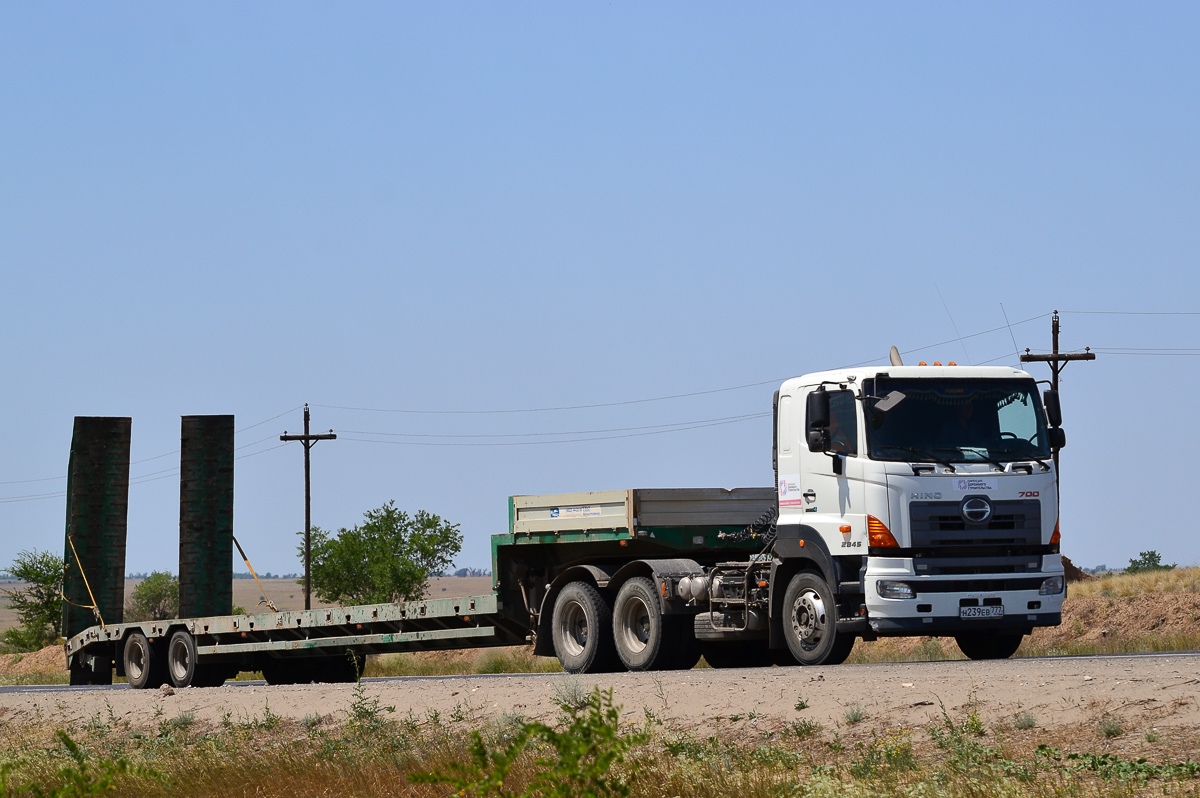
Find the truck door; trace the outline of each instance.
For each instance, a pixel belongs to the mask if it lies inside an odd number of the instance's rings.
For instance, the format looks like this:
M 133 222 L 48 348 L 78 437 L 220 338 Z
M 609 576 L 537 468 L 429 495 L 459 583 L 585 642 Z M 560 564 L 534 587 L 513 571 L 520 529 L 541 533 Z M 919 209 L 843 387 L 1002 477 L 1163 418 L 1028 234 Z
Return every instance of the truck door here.
M 863 426 L 861 422 L 859 403 L 851 390 L 830 391 L 829 452 L 811 452 L 806 445 L 800 447 L 800 485 L 804 511 L 799 522 L 816 530 L 824 539 L 832 555 L 865 554 L 867 535 L 865 503 Z M 805 430 L 810 421 L 805 418 Z

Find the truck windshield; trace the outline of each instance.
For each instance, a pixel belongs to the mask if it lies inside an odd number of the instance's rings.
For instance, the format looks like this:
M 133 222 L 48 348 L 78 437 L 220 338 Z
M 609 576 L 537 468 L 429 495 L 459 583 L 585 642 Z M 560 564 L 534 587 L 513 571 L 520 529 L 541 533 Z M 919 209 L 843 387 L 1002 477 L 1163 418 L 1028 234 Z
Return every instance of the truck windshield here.
M 921 460 L 951 462 L 1004 461 L 1050 457 L 1050 452 L 1042 408 L 1033 380 L 985 379 L 904 379 L 878 378 L 864 385 L 869 457 L 879 460 Z M 877 398 L 887 396 L 891 391 L 900 391 L 905 397 L 886 414 L 875 414 L 872 409 Z

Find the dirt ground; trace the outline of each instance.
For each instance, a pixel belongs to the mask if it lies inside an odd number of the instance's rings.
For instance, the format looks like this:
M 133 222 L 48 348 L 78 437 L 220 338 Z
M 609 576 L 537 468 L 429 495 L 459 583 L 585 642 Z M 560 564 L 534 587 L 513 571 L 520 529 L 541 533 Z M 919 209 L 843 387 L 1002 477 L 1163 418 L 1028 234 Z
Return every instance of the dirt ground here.
M 614 688 L 614 701 L 623 706 L 622 720 L 639 722 L 649 716 L 704 736 L 717 727 L 738 724 L 760 729 L 799 719 L 815 720 L 831 731 L 848 727 L 848 710 L 861 708 L 863 727 L 923 727 L 940 719 L 943 705 L 952 716 L 974 709 L 987 725 L 1010 724 L 1022 713 L 1031 713 L 1041 731 L 1094 726 L 1103 718 L 1116 718 L 1134 740 L 1152 729 L 1165 736 L 1194 737 L 1200 725 L 1200 655 L 1181 655 L 864 665 L 816 668 L 712 669 L 650 673 L 620 673 L 575 677 L 564 674 L 447 677 L 364 682 L 366 696 L 394 709 L 394 718 L 467 717 L 482 721 L 509 713 L 552 720 L 557 714 L 557 699 L 584 690 Z M 315 714 L 341 721 L 355 698 L 355 685 L 262 686 L 229 684 L 219 688 L 190 688 L 174 691 L 70 690 L 51 692 L 0 692 L 0 722 L 68 725 L 109 718 L 133 728 L 148 727 L 184 713 L 193 713 L 197 722 L 217 724 L 226 718 L 245 721 L 270 713 L 296 721 Z M 808 706 L 797 710 L 801 698 Z

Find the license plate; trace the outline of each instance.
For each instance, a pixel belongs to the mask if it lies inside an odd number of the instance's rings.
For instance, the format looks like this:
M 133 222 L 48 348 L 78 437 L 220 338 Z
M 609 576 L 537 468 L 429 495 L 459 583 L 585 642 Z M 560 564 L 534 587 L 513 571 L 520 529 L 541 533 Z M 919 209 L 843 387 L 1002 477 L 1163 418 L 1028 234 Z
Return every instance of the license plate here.
M 995 605 L 991 606 L 970 606 L 960 607 L 960 618 L 992 618 L 1004 616 L 1004 608 L 1000 605 Z

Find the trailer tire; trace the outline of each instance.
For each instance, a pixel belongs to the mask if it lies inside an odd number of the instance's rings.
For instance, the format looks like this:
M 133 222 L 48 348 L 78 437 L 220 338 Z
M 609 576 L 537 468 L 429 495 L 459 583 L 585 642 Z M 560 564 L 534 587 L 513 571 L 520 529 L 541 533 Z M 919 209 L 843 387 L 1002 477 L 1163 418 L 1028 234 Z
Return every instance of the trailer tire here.
M 167 665 L 168 675 L 173 686 L 180 688 L 192 686 L 195 681 L 199 669 L 194 639 L 191 634 L 183 630 L 178 630 L 171 635 L 168 645 L 167 656 Z
M 668 623 L 661 610 L 658 595 L 650 578 L 636 577 L 625 582 L 621 587 L 615 600 L 612 615 L 613 637 L 618 657 L 629 671 L 661 670 L 668 667 L 673 653 L 671 647 L 677 636 L 668 632 Z
M 551 622 L 552 639 L 555 653 L 563 667 L 569 673 L 596 673 L 612 670 L 616 658 L 612 635 L 612 611 L 599 592 L 593 585 L 580 581 L 567 583 L 559 592 L 555 602 Z
M 301 667 L 306 663 L 276 658 L 269 658 L 261 663 L 261 670 L 268 685 L 288 685 L 300 683 L 303 677 L 303 684 L 311 681 L 306 670 Z
M 1017 651 L 1023 639 L 1023 634 L 999 634 L 987 632 L 972 632 L 959 634 L 955 636 L 956 643 L 964 655 L 973 660 L 1007 659 Z
M 94 660 L 95 667 L 90 668 L 82 660 L 83 656 L 81 652 L 69 669 L 69 684 L 73 686 L 80 685 L 111 685 L 113 665 L 111 655 L 98 655 Z
M 130 687 L 134 689 L 151 689 L 159 687 L 167 681 L 166 656 L 161 645 L 152 644 L 143 632 L 134 632 L 126 638 L 123 653 L 124 670 Z
M 329 683 L 350 683 L 359 681 L 364 665 L 364 659 L 362 655 L 355 652 L 348 651 L 342 654 L 321 658 L 315 662 L 316 666 L 313 670 L 315 681 Z
M 791 579 L 784 596 L 782 621 L 784 636 L 791 654 L 800 665 L 834 665 L 842 663 L 849 655 L 855 642 L 855 636 L 837 631 L 837 607 L 831 590 L 825 580 L 814 573 L 805 571 L 797 574 Z

